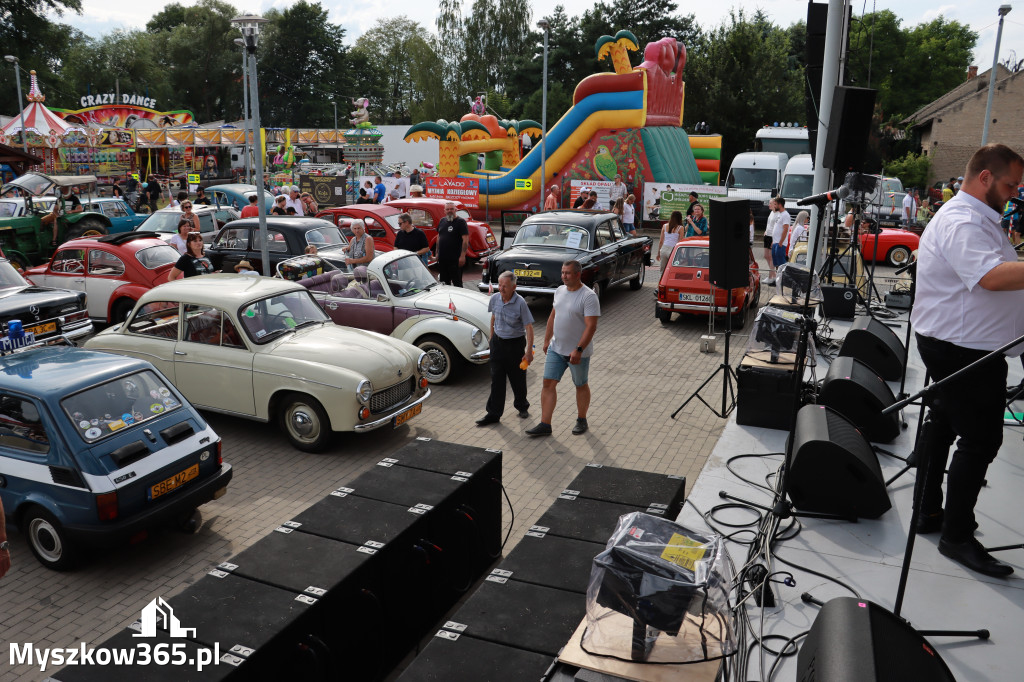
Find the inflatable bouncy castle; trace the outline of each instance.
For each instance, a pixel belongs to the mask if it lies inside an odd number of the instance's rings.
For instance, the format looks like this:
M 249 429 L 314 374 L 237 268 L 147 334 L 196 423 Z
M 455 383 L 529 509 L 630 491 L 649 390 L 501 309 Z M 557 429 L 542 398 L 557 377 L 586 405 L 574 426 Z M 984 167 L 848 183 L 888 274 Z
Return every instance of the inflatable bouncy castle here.
M 628 185 L 638 187 L 646 182 L 702 184 L 718 174 L 717 162 L 707 165 L 707 176 L 700 173 L 688 135 L 682 128 L 685 85 L 681 75 L 686 62 L 686 46 L 668 36 L 645 46 L 643 63 L 632 68 L 628 53 L 639 51 L 636 37 L 629 31 L 620 31 L 614 36 L 602 36 L 595 45 L 597 59 L 611 57 L 615 71 L 586 76 L 576 87 L 572 106 L 547 133 L 545 177 L 541 178 L 541 145 L 539 141 L 520 159 L 520 139 L 524 132 L 535 138 L 543 134 L 537 122 L 500 120 L 491 115 L 466 114 L 460 122 L 426 122 L 413 125 L 404 136 L 407 143 L 435 137 L 441 145 L 437 176 L 479 179 L 480 207 L 487 205 L 490 210 L 536 208 L 541 202 L 543 188 L 557 183 L 563 190 L 563 205 L 567 204 L 571 180 L 593 181 L 612 180 L 619 173 Z M 709 151 L 698 152 L 703 156 L 717 156 L 713 141 L 709 141 Z M 521 180 L 531 180 L 531 189 L 516 189 L 525 184 Z M 482 168 L 479 161 L 479 154 L 485 155 Z

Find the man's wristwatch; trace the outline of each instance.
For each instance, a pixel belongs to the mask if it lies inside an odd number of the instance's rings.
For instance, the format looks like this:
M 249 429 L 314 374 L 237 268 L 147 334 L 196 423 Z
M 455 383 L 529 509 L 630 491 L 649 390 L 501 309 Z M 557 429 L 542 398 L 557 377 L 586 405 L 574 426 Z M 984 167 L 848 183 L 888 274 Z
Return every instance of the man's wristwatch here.
M 576 351 L 582 353 L 583 351 L 583 347 L 581 346 L 577 346 L 576 349 Z
M 0 552 L 9 550 L 9 545 L 10 545 L 9 541 L 5 540 L 6 541 L 0 542 Z

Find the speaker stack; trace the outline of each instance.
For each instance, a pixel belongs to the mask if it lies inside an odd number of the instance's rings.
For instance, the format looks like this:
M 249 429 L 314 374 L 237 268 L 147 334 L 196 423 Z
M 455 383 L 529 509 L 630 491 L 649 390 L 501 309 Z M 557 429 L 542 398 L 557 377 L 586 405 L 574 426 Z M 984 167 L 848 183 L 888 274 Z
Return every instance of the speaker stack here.
M 835 358 L 830 366 L 818 395 L 818 403 L 829 406 L 847 418 L 861 430 L 870 441 L 888 443 L 895 439 L 900 433 L 899 415 L 896 411 L 882 416 L 882 410 L 894 404 L 896 399 L 888 385 L 867 364 L 849 356 Z
M 839 355 L 852 357 L 862 362 L 883 379 L 887 381 L 899 381 L 903 375 L 905 347 L 893 330 L 883 323 L 869 316 L 860 316 L 855 318 L 839 351 Z

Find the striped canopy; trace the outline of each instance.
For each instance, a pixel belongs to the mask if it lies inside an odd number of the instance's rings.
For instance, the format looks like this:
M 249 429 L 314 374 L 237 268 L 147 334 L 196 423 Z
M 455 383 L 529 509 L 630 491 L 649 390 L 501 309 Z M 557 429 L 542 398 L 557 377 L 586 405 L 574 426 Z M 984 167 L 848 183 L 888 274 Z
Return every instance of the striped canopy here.
M 25 129 L 30 132 L 34 132 L 42 136 L 47 136 L 53 133 L 59 136 L 64 134 L 70 127 L 58 116 L 52 112 L 41 102 L 32 102 L 23 112 Z M 21 131 L 22 127 L 22 116 L 17 114 L 7 125 L 3 126 L 2 131 L 5 135 L 10 136 Z

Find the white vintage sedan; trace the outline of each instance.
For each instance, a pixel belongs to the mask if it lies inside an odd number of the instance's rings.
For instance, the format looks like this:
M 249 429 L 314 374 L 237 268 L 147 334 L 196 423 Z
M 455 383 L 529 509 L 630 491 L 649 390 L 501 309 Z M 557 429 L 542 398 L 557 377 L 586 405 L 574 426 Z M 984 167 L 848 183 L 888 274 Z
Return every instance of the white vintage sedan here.
M 143 294 L 128 320 L 91 338 L 85 346 L 148 360 L 159 368 L 196 407 L 263 421 L 277 420 L 293 446 L 304 451 L 321 451 L 329 445 L 333 431 L 367 431 L 390 425 L 397 427 L 418 414 L 430 393 L 426 376 L 430 358 L 413 345 L 379 334 L 335 325 L 303 286 L 279 279 L 225 274 L 215 274 L 169 282 Z

